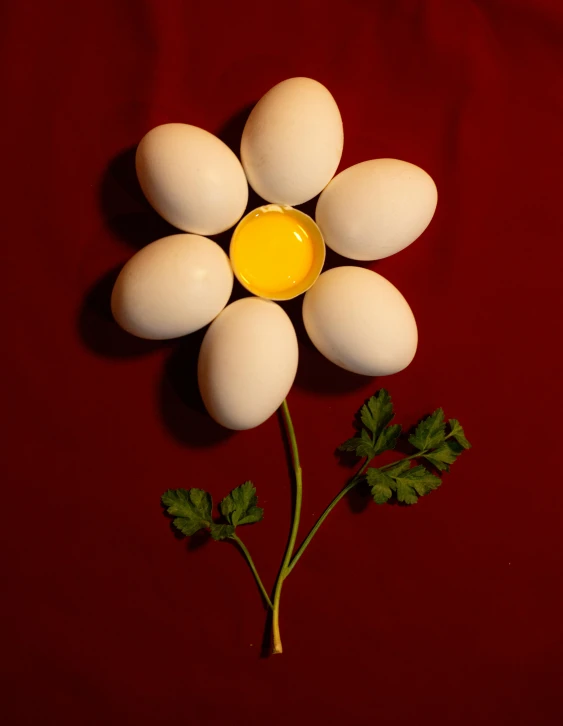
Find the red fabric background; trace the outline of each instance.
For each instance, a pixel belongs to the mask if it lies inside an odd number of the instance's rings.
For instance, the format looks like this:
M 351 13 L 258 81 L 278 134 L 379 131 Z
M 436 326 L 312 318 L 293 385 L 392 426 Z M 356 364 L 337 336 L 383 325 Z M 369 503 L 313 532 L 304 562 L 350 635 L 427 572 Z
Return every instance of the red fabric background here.
M 3 583 L 2 706 L 5 724 L 278 724 L 558 724 L 562 723 L 562 486 L 558 461 L 561 389 L 561 199 L 563 12 L 560 0 L 302 3 L 265 4 L 133 0 L 14 2 L 0 10 L 2 115 L 3 461 L 2 579 Z M 288 472 L 278 418 L 250 432 L 228 436 L 197 410 L 193 371 L 198 339 L 151 345 L 119 333 L 108 316 L 108 297 L 115 271 L 138 247 L 171 231 L 144 203 L 133 178 L 131 150 L 148 129 L 163 122 L 186 121 L 236 141 L 243 110 L 280 79 L 308 75 L 328 85 L 341 108 L 346 133 L 342 168 L 373 157 L 398 157 L 420 165 L 434 177 L 439 190 L 438 212 L 426 234 L 408 249 L 375 266 L 405 293 L 419 322 L 420 348 L 410 369 L 386 380 L 359 379 L 336 370 L 304 343 L 299 374 L 290 398 L 305 470 L 303 532 L 349 475 L 334 457 L 334 447 L 350 434 L 352 415 L 366 395 L 384 384 L 394 396 L 398 421 L 409 424 L 439 405 L 462 422 L 475 447 L 456 464 L 441 490 L 412 508 L 366 506 L 360 498 L 340 504 L 285 586 L 282 608 L 283 657 L 260 658 L 264 612 L 249 571 L 233 546 L 211 543 L 192 548 L 174 538 L 158 504 L 166 487 L 205 485 L 217 500 L 248 477 L 256 482 L 267 520 L 244 533 L 268 586 L 274 581 L 291 515 Z

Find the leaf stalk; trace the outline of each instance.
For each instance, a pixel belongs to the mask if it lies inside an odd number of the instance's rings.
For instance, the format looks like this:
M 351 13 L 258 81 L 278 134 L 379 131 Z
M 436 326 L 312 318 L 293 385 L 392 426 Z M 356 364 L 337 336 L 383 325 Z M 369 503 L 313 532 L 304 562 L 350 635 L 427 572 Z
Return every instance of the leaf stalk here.
M 293 553 L 298 532 L 301 512 L 302 498 L 302 473 L 296 436 L 287 401 L 285 399 L 282 404 L 282 413 L 290 444 L 295 480 L 295 500 L 292 525 L 290 535 L 278 577 L 275 586 L 273 602 L 272 633 L 272 654 L 279 654 L 283 652 L 281 639 L 279 618 L 281 593 L 284 581 L 290 571 L 289 566 Z
M 273 605 L 259 575 L 256 567 L 248 549 L 240 538 L 235 533 L 228 538 L 236 543 L 242 552 L 254 576 L 263 598 L 270 609 L 273 609 Z

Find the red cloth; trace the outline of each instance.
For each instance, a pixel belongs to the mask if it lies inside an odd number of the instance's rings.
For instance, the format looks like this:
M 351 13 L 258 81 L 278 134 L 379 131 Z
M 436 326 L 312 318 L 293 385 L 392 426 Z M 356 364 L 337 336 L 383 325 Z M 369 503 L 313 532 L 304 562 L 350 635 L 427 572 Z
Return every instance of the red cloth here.
M 190 724 L 425 724 L 553 725 L 562 723 L 562 485 L 558 460 L 561 389 L 561 209 L 563 10 L 560 0 L 298 3 L 268 4 L 105 0 L 81 2 L 12 1 L 0 10 L 2 114 L 3 469 L 2 580 L 3 584 L 2 709 L 6 725 Z M 158 500 L 167 487 L 204 486 L 218 499 L 249 477 L 256 483 L 266 520 L 245 530 L 244 537 L 268 586 L 272 585 L 285 543 L 290 513 L 289 477 L 277 417 L 255 430 L 233 435 L 218 429 L 197 409 L 193 375 L 199 337 L 160 345 L 137 341 L 116 330 L 107 312 L 114 272 L 139 246 L 171 231 L 144 203 L 133 178 L 131 150 L 149 128 L 167 121 L 189 122 L 236 141 L 242 111 L 275 83 L 298 74 L 316 78 L 330 88 L 342 111 L 346 138 L 341 168 L 372 157 L 396 157 L 418 164 L 433 176 L 440 192 L 437 213 L 427 232 L 408 249 L 373 266 L 402 290 L 417 316 L 421 346 L 409 369 L 385 380 L 359 379 L 338 371 L 303 342 L 299 375 L 289 399 L 302 452 L 305 481 L 302 535 L 349 475 L 334 457 L 334 447 L 351 434 L 352 414 L 367 395 L 383 384 L 393 393 L 398 420 L 408 426 L 439 405 L 461 421 L 475 447 L 455 465 L 440 491 L 411 508 L 375 506 L 357 498 L 335 510 L 286 584 L 282 600 L 283 657 L 260 659 L 264 612 L 249 571 L 235 548 L 225 544 L 188 545 L 174 538 Z

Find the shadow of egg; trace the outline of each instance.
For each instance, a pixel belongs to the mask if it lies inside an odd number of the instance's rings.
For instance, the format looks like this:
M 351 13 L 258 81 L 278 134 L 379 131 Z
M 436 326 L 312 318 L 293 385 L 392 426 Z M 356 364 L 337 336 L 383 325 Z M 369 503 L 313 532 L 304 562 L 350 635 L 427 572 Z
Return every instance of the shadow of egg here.
M 106 273 L 86 291 L 78 314 L 77 327 L 80 340 L 89 350 L 98 355 L 113 358 L 127 358 L 144 355 L 168 346 L 170 341 L 157 341 L 138 338 L 126 332 L 115 322 L 111 310 L 111 292 L 123 265 L 119 265 Z
M 316 207 L 320 194 L 320 193 L 314 197 L 306 202 L 296 206 L 295 208 L 306 214 L 314 220 L 315 220 L 315 213 Z
M 306 390 L 324 395 L 338 395 L 363 389 L 371 379 L 347 371 L 335 365 L 327 359 L 313 347 L 300 343 L 300 352 L 299 365 L 295 381 L 295 385 Z
M 336 395 L 361 389 L 365 387 L 369 379 L 342 369 L 328 360 L 315 348 L 308 335 L 305 328 L 302 315 L 303 295 L 291 300 L 280 303 L 294 325 L 299 345 L 299 361 L 297 373 L 294 385 L 312 392 L 321 394 Z
M 225 428 L 216 423 L 207 412 L 199 392 L 197 377 L 197 364 L 199 352 L 207 327 L 178 341 L 173 351 L 166 361 L 160 383 L 159 402 L 162 419 L 168 431 L 177 441 L 186 446 L 195 448 L 208 447 L 227 439 L 236 433 Z
M 217 131 L 216 136 L 230 148 L 240 160 L 240 148 L 243 131 L 251 112 L 256 103 L 250 103 L 232 115 Z
M 119 153 L 111 160 L 102 176 L 99 188 L 99 204 L 106 227 L 117 237 L 134 248 L 139 249 L 151 242 L 166 236 L 177 234 L 179 230 L 164 220 L 150 205 L 143 194 L 136 175 L 135 164 L 136 145 Z

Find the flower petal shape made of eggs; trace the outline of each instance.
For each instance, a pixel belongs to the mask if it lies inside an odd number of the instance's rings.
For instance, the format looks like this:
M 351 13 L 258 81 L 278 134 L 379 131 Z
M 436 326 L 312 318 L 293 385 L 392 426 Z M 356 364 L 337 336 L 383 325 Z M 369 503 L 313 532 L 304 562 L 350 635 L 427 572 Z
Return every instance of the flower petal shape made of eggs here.
M 251 296 L 232 303 L 224 309 L 209 327 L 201 346 L 198 362 L 198 379 L 201 396 L 208 412 L 220 424 L 232 430 L 244 430 L 256 427 L 267 419 L 279 408 L 292 386 L 296 375 L 298 360 L 298 343 L 293 325 L 287 314 L 277 303 Z
M 172 123 L 159 126 L 148 132 L 139 144 L 136 154 L 136 169 L 139 182 L 144 194 L 153 207 L 165 220 L 182 230 L 203 235 L 211 235 L 221 233 L 236 224 L 243 214 L 248 200 L 248 185 L 241 163 L 231 149 L 214 135 L 198 127 L 179 123 Z
M 393 374 L 407 367 L 415 355 L 418 339 L 416 322 L 409 305 L 400 292 L 387 280 L 377 273 L 364 268 L 346 266 L 332 269 L 322 274 L 317 282 L 305 295 L 303 306 L 303 319 L 306 330 L 315 347 L 327 358 L 338 366 L 354 373 L 369 376 L 381 376 Z
M 246 123 L 241 140 L 241 159 L 248 181 L 257 194 L 269 202 L 293 206 L 301 204 L 313 198 L 325 187 L 336 172 L 343 150 L 343 127 L 340 112 L 334 98 L 324 86 L 313 79 L 299 77 L 285 80 L 273 87 L 261 98 L 252 111 Z
M 409 245 L 423 233 L 433 217 L 437 203 L 436 185 L 430 176 L 418 166 L 396 159 L 375 159 L 359 163 L 342 171 L 329 183 L 320 196 L 316 209 L 315 218 L 323 234 L 326 245 L 339 254 L 348 258 L 365 261 L 381 259 L 397 253 Z
M 179 234 L 162 238 L 148 245 L 135 254 L 125 265 L 118 276 L 112 292 L 111 305 L 114 318 L 123 329 L 138 337 L 156 340 L 175 338 L 194 332 L 211 322 L 228 303 L 233 288 L 233 273 L 228 257 L 218 244 L 207 238 L 191 234 Z

